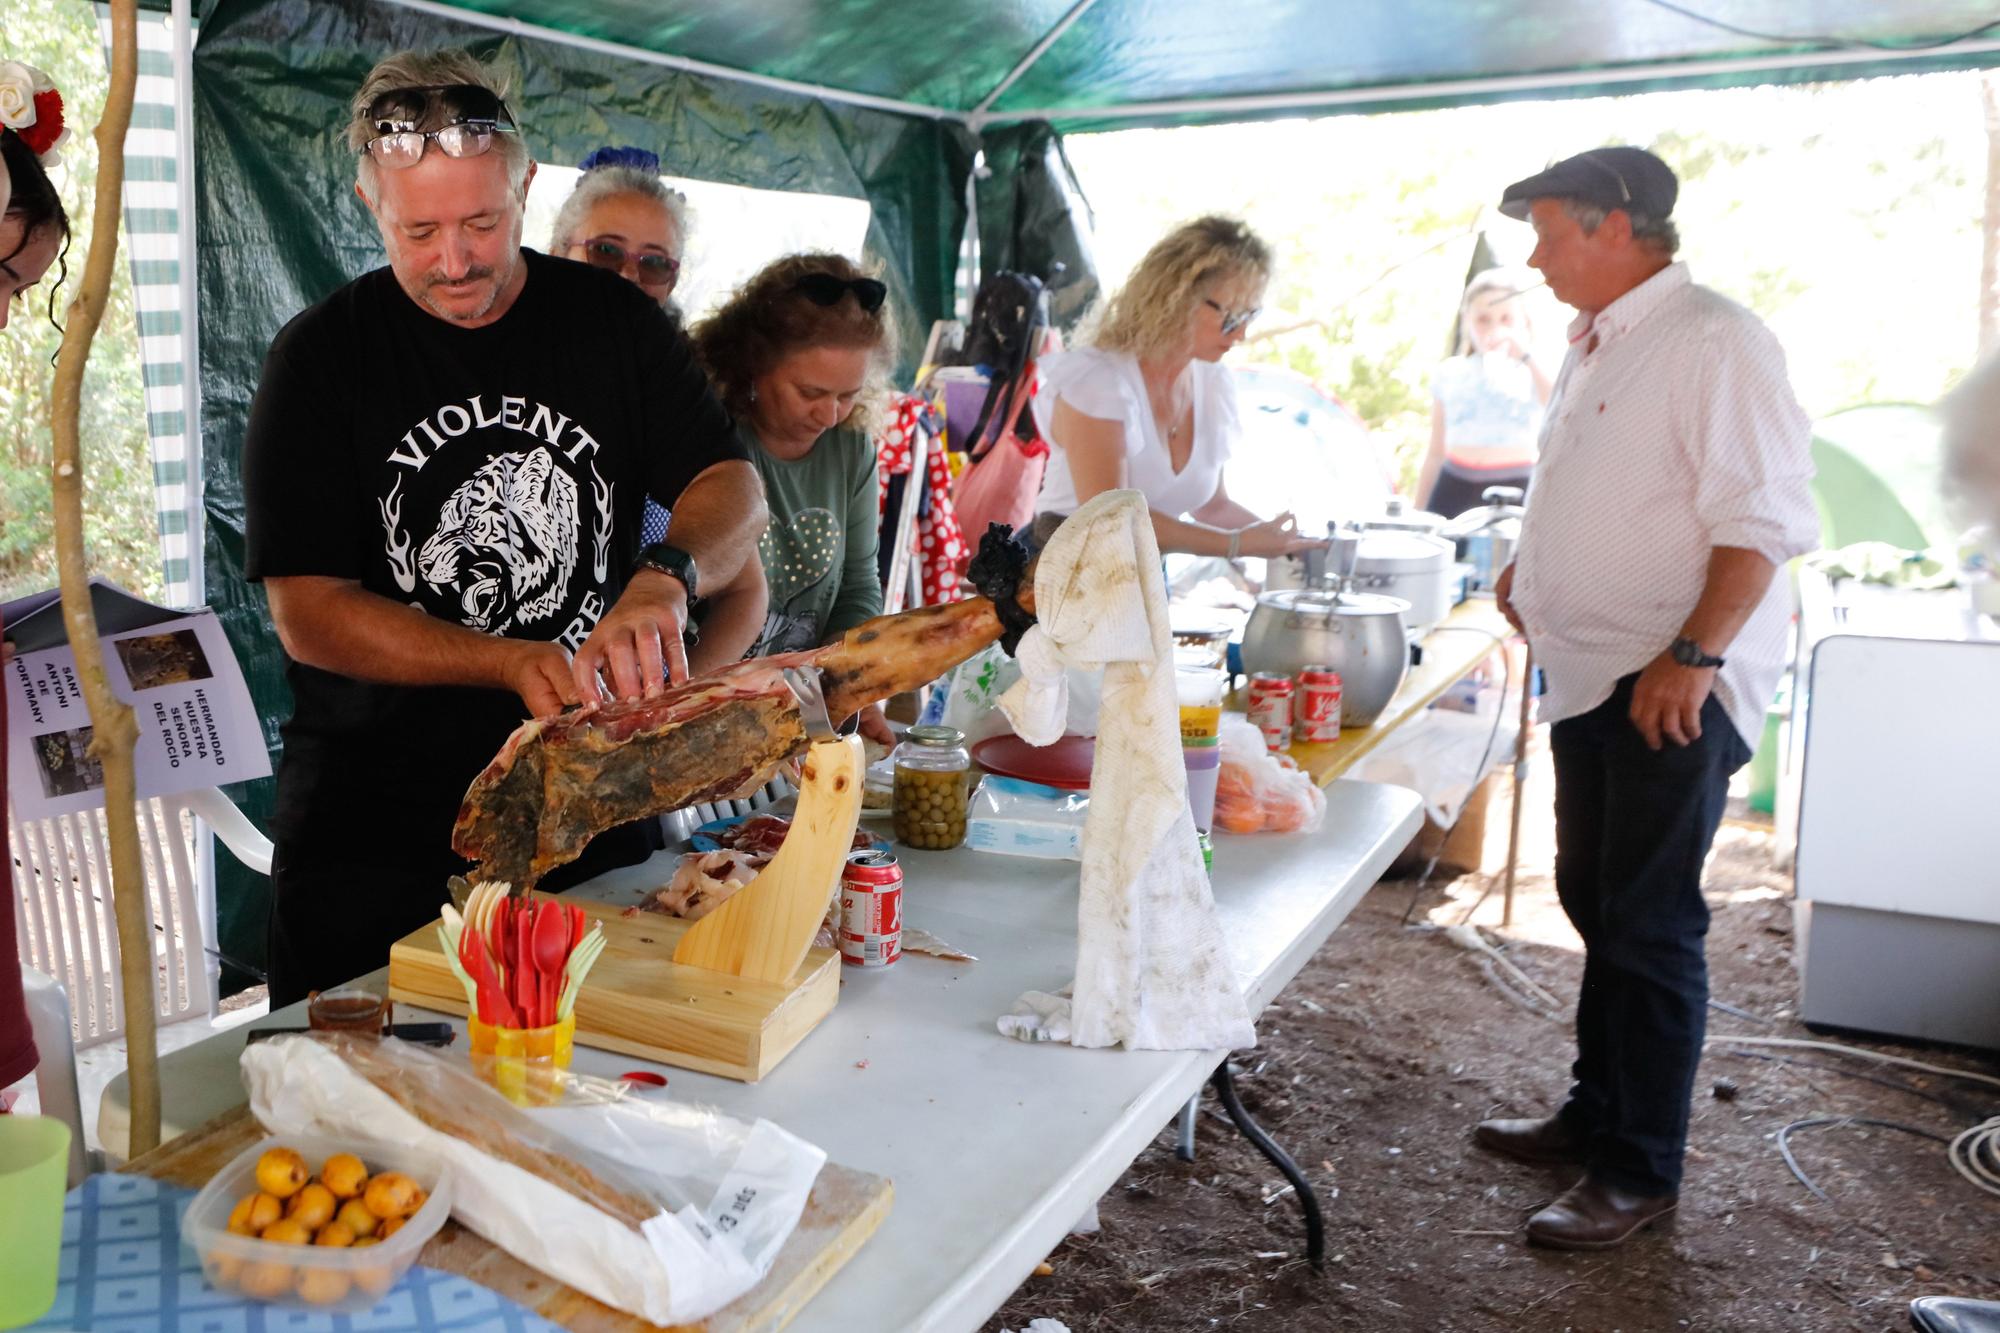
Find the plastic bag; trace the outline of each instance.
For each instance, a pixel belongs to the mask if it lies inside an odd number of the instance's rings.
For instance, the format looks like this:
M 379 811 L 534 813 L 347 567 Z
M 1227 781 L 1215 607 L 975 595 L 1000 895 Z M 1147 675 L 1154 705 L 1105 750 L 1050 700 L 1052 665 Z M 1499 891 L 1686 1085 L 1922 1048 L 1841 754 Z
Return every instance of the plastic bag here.
M 1269 752 L 1259 729 L 1239 716 L 1224 714 L 1220 726 L 1221 764 L 1215 803 L 1215 826 L 1229 833 L 1313 831 L 1323 822 L 1326 803 L 1324 792 L 1289 757 Z
M 1081 860 L 1082 832 L 1091 800 L 1087 792 L 1066 790 L 990 774 L 982 780 L 968 807 L 966 846 L 977 850 L 1047 859 Z
M 397 1041 L 316 1034 L 275 1039 L 246 1047 L 240 1064 L 255 1116 L 271 1132 L 401 1146 L 443 1159 L 452 1171 L 455 1217 L 515 1258 L 608 1305 L 664 1326 L 697 1321 L 722 1308 L 760 1281 L 797 1223 L 826 1154 L 766 1120 L 748 1124 L 703 1107 L 637 1098 L 626 1085 L 564 1074 L 562 1104 L 531 1112 L 515 1106 L 475 1076 L 466 1060 Z

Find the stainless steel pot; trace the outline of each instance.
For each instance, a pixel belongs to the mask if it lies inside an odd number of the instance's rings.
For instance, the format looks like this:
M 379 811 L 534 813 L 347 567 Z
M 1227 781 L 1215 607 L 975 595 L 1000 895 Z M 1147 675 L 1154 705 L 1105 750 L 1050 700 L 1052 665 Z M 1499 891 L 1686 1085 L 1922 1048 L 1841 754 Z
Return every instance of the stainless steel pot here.
M 1368 530 L 1403 530 L 1430 533 L 1437 533 L 1447 522 L 1444 516 L 1412 507 L 1404 496 L 1393 495 L 1388 498 L 1380 515 L 1360 520 L 1358 526 Z
M 1419 637 L 1447 616 L 1453 604 L 1454 544 L 1441 537 L 1417 531 L 1369 529 L 1362 532 L 1349 588 L 1408 601 L 1405 628 L 1412 637 Z
M 1453 541 L 1460 558 L 1473 567 L 1472 586 L 1476 591 L 1490 592 L 1501 573 L 1513 559 L 1519 541 L 1525 510 L 1522 505 L 1524 490 L 1516 487 L 1490 487 L 1483 492 L 1484 505 L 1462 514 L 1442 529 L 1441 535 Z
M 1262 593 L 1243 634 L 1242 658 L 1245 671 L 1297 676 L 1306 666 L 1327 665 L 1342 676 L 1342 726 L 1370 726 L 1400 688 L 1410 662 L 1403 618 L 1409 604 L 1397 598 L 1363 594 L 1334 595 L 1323 590 L 1301 589 Z

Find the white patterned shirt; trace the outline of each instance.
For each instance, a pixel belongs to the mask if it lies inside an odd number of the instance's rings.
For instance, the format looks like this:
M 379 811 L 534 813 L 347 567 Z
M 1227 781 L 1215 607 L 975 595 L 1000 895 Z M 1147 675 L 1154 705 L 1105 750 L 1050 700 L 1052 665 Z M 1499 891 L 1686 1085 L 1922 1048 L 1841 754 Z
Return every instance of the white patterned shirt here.
M 1571 344 L 1549 402 L 1510 595 L 1549 683 L 1540 716 L 1549 723 L 1588 712 L 1607 700 L 1620 677 L 1639 671 L 1670 646 L 1703 592 L 1710 550 L 1719 546 L 1750 549 L 1779 566 L 1818 545 L 1818 519 L 1811 492 L 1810 425 L 1789 384 L 1783 350 L 1768 329 L 1744 307 L 1692 282 L 1685 263 L 1673 263 L 1592 316 L 1582 315 L 1571 327 Z M 1785 658 L 1792 597 L 1782 568 L 1734 641 L 1725 647 L 1714 690 L 1745 743 L 1754 749 Z

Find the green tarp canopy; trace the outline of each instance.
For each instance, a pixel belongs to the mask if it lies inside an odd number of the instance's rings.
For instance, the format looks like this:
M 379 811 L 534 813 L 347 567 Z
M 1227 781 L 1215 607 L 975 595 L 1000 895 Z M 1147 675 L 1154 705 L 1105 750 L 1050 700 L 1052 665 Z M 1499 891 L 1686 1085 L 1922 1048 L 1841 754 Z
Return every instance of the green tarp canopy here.
M 654 146 L 673 175 L 866 199 L 872 208 L 865 248 L 889 281 L 912 362 L 932 319 L 949 316 L 975 161 L 985 168 L 973 192 L 984 269 L 1066 270 L 1056 299 L 1059 319 L 1074 314 L 1094 290 L 1084 209 L 1060 147 L 1064 131 L 1909 72 L 2000 64 L 2000 44 L 1973 30 L 1997 20 L 1984 0 L 1691 0 L 1686 9 L 1658 0 L 996 0 L 954 5 L 900 0 L 483 0 L 454 7 L 422 0 L 210 0 L 200 3 L 192 72 L 204 583 L 244 662 L 272 747 L 290 704 L 262 593 L 243 581 L 242 433 L 266 347 L 286 319 L 382 260 L 373 225 L 352 195 L 353 161 L 338 142 L 346 104 L 372 62 L 394 48 L 469 45 L 513 73 L 513 102 L 537 159 L 568 165 L 607 142 Z M 263 885 L 225 864 L 218 893 L 222 953 L 256 963 L 264 957 Z M 269 783 L 231 793 L 260 821 L 270 810 Z M 385 737 L 385 763 L 408 762 Z

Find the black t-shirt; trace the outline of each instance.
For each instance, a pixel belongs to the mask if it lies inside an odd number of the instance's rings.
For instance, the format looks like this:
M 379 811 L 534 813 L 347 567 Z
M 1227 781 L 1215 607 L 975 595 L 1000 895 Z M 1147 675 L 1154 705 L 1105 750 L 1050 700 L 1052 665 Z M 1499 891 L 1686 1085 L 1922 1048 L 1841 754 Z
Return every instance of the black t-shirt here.
M 580 647 L 633 570 L 645 497 L 671 507 L 689 481 L 714 462 L 747 458 L 677 322 L 619 276 L 524 250 L 526 285 L 502 319 L 465 329 L 436 317 L 408 298 L 385 267 L 365 275 L 296 317 L 274 338 L 250 413 L 243 464 L 249 578 L 331 575 L 477 631 Z M 295 712 L 285 727 L 276 827 L 298 847 L 346 860 L 438 868 L 449 857 L 450 826 L 467 786 L 526 714 L 519 697 L 503 690 L 373 684 L 289 662 Z

